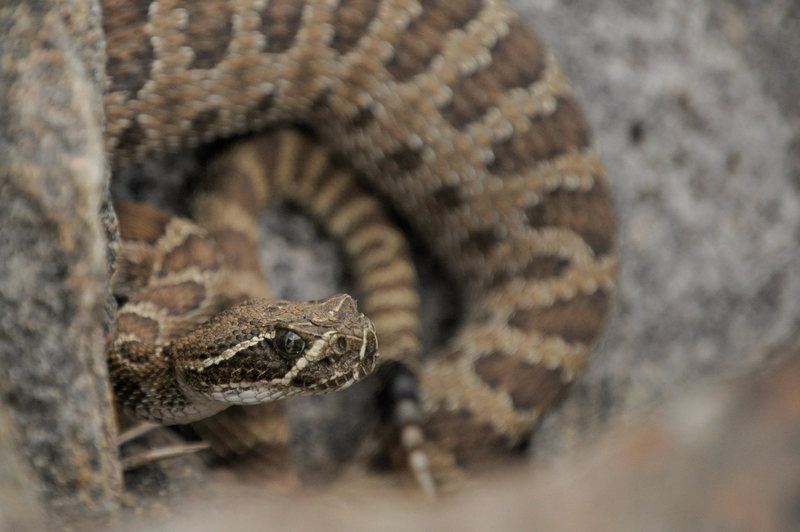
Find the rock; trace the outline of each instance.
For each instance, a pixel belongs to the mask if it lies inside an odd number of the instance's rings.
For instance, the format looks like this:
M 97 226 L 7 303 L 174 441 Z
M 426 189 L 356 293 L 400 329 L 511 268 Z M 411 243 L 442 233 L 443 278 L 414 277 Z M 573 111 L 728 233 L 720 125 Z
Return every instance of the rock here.
M 0 191 L 0 228 L 0 367 L 0 410 L 8 409 L 22 439 L 20 455 L 26 458 L 34 473 L 30 481 L 43 500 L 51 518 L 87 519 L 105 515 L 116 507 L 120 486 L 110 394 L 104 354 L 105 330 L 109 313 L 107 236 L 113 216 L 101 218 L 107 186 L 103 158 L 101 92 L 103 76 L 102 38 L 87 11 L 99 8 L 92 2 L 20 2 L 5 2 L 0 9 Z

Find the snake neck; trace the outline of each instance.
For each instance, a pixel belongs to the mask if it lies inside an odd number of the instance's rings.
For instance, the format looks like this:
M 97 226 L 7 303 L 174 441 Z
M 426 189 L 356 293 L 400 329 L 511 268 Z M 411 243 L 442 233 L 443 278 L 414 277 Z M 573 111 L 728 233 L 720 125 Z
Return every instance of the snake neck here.
M 163 347 L 136 341 L 123 341 L 115 343 L 109 354 L 109 368 L 112 375 L 113 390 L 118 405 L 124 412 L 142 420 L 164 424 L 176 424 L 187 423 L 213 414 L 226 408 L 228 405 L 211 401 L 192 390 L 179 379 L 170 355 L 170 345 Z

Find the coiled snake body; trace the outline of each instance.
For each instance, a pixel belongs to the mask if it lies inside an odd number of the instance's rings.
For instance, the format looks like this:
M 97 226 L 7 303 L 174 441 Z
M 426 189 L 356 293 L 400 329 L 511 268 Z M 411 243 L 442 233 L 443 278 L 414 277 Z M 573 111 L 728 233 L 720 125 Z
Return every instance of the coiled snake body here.
M 325 148 L 299 132 L 283 131 L 242 144 L 215 161 L 193 207 L 197 225 L 142 206 L 118 205 L 123 241 L 114 289 L 127 302 L 120 308 L 117 339 L 108 357 L 118 401 L 139 416 L 169 423 L 190 421 L 225 408 L 228 398 L 243 403 L 272 399 L 284 392 L 266 391 L 263 382 L 314 392 L 348 384 L 372 370 L 375 354 L 374 327 L 345 295 L 313 304 L 268 301 L 268 291 L 260 278 L 254 251 L 256 215 L 268 198 L 280 195 L 302 205 L 340 240 L 357 279 L 361 309 L 374 320 L 383 359 L 395 362 L 384 374 L 399 405 L 418 399 L 408 383 L 418 379 L 425 417 L 401 422 L 422 423 L 434 461 L 463 467 L 524 444 L 539 416 L 580 373 L 605 320 L 615 285 L 614 221 L 602 166 L 575 98 L 552 56 L 503 2 L 491 0 L 337 0 L 135 1 L 103 0 L 104 26 L 108 43 L 107 144 L 113 165 L 287 122 L 310 127 Z M 383 197 L 463 287 L 464 323 L 445 347 L 420 363 L 418 297 L 405 243 L 370 193 Z M 347 163 L 333 163 L 329 151 Z

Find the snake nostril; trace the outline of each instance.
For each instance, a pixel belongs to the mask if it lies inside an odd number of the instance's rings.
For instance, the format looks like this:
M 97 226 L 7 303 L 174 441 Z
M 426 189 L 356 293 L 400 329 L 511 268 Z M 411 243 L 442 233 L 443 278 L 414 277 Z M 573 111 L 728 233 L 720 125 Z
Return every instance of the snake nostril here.
M 320 359 L 315 366 L 315 373 L 323 377 L 328 376 L 333 373 L 334 367 L 333 362 L 327 359 Z

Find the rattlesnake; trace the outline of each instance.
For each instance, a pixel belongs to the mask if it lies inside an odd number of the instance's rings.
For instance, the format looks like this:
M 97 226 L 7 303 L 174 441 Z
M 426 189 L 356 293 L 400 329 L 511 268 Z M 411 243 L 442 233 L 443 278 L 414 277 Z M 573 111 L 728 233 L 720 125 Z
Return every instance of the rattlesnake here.
M 196 210 L 206 230 L 138 207 L 120 207 L 124 246 L 116 286 L 127 302 L 120 310 L 119 335 L 109 360 L 118 400 L 135 413 L 164 422 L 187 421 L 219 409 L 183 390 L 180 400 L 194 400 L 191 415 L 151 413 L 141 387 L 122 384 L 123 376 L 140 378 L 152 350 L 130 340 L 147 329 L 150 343 L 165 343 L 195 326 L 172 312 L 181 307 L 203 320 L 214 310 L 267 291 L 252 276 L 258 264 L 239 244 L 254 242 L 254 213 L 270 187 L 334 220 L 321 222 L 342 241 L 361 281 L 363 309 L 376 320 L 380 350 L 391 362 L 382 373 L 402 424 L 421 423 L 429 445 L 427 452 L 437 463 L 463 468 L 520 447 L 527 441 L 540 414 L 579 375 L 604 322 L 614 290 L 616 264 L 613 215 L 602 166 L 573 93 L 553 57 L 503 2 L 491 0 L 339 0 L 137 1 L 105 0 L 103 24 L 108 44 L 108 87 L 105 97 L 107 150 L 114 167 L 164 150 L 174 150 L 287 123 L 307 126 L 346 166 L 332 166 L 326 150 L 298 132 L 285 132 L 246 145 L 211 169 L 218 182 L 200 194 Z M 414 279 L 403 243 L 395 244 L 396 229 L 352 182 L 350 168 L 370 191 L 386 201 L 463 288 L 463 324 L 445 347 L 420 363 Z M 139 287 L 144 297 L 127 286 L 158 275 L 156 262 L 178 282 L 201 287 L 188 301 L 160 287 Z M 349 336 L 362 356 L 359 377 L 373 365 L 363 353 L 371 325 L 357 314 L 351 300 L 340 297 L 313 309 L 337 307 L 357 321 L 363 336 Z M 214 340 L 222 349 L 201 354 L 209 367 L 232 358 L 235 345 L 274 347 L 275 336 Z M 222 271 L 220 284 L 233 290 L 217 296 L 202 271 Z M 143 249 L 161 238 L 172 266 Z M 234 309 L 204 328 L 203 333 L 239 319 Z M 403 411 L 417 403 L 418 380 L 425 417 Z M 216 250 L 227 245 L 239 255 L 219 259 Z M 317 310 L 297 306 L 305 322 Z M 252 176 L 261 172 L 273 175 L 259 184 Z M 230 160 L 252 166 L 252 175 Z M 194 268 L 192 280 L 178 271 Z M 406 449 L 421 444 L 410 436 Z M 353 380 L 337 374 L 338 385 Z M 271 305 L 292 310 L 290 302 Z M 306 347 L 315 340 L 303 333 Z M 285 181 L 293 173 L 300 181 Z

